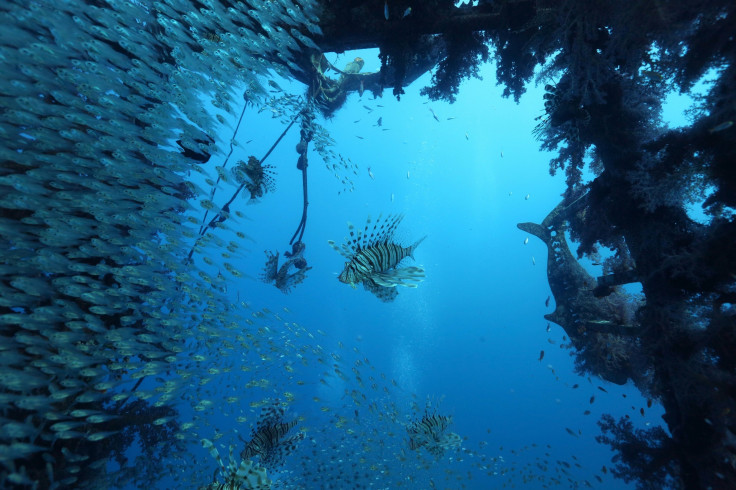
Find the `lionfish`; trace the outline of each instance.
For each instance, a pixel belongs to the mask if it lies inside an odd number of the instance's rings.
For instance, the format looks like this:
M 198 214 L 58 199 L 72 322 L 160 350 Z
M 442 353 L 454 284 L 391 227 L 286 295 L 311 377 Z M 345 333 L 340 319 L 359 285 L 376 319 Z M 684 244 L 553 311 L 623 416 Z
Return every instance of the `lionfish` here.
M 237 162 L 234 172 L 237 181 L 248 190 L 251 199 L 262 197 L 266 192 L 273 192 L 275 189 L 275 181 L 271 175 L 275 175 L 274 167 L 270 165 L 263 165 L 258 159 L 253 156 L 249 156 L 247 164 L 242 160 Z
M 459 447 L 462 441 L 461 437 L 457 434 L 452 432 L 445 432 L 452 421 L 452 417 L 435 414 L 431 415 L 425 411 L 425 413 L 421 420 L 412 423 L 408 425 L 406 430 L 409 435 L 409 449 L 414 450 L 425 447 L 427 451 L 436 456 L 441 456 L 445 450 Z
M 217 449 L 210 440 L 203 439 L 202 444 L 217 461 L 219 465 L 214 474 L 212 483 L 203 488 L 207 490 L 267 490 L 271 488 L 271 482 L 268 478 L 266 469 L 264 467 L 255 465 L 252 461 L 243 459 L 238 466 L 233 458 L 233 447 L 230 445 L 229 463 L 227 467 L 224 464 Z M 220 472 L 225 481 L 224 483 L 217 481 L 217 473 Z
M 255 429 L 252 431 L 251 438 L 239 456 L 244 460 L 259 456 L 262 464 L 268 467 L 280 464 L 285 456 L 292 452 L 296 447 L 297 443 L 304 438 L 305 433 L 300 431 L 291 437 L 285 438 L 287 434 L 299 421 L 293 420 L 289 422 L 283 422 L 285 411 L 284 407 L 278 403 L 272 406 L 263 408 Z
M 267 259 L 263 274 L 261 275 L 261 279 L 266 283 L 274 282 L 276 287 L 287 295 L 293 287 L 303 282 L 306 277 L 306 272 L 312 268 L 307 266 L 306 259 L 303 257 L 304 245 L 300 242 L 296 242 L 292 253 L 287 252 L 284 254 L 287 259 L 279 268 L 279 252 L 273 253 L 266 250 Z
M 343 270 L 339 276 L 339 281 L 348 284 L 355 288 L 357 283 L 363 283 L 364 288 L 385 302 L 393 301 L 397 295 L 396 286 L 414 287 L 418 285 L 409 281 L 421 282 L 424 277 L 424 268 L 414 266 L 398 268 L 399 264 L 407 257 L 413 258 L 413 252 L 426 237 L 420 239 L 408 248 L 395 242 L 394 234 L 404 215 L 388 216 L 382 223 L 380 215 L 371 229 L 371 218 L 369 217 L 363 231 L 357 229 L 348 222 L 350 236 L 342 246 L 338 247 L 333 240 L 328 241 L 331 247 L 348 259 Z

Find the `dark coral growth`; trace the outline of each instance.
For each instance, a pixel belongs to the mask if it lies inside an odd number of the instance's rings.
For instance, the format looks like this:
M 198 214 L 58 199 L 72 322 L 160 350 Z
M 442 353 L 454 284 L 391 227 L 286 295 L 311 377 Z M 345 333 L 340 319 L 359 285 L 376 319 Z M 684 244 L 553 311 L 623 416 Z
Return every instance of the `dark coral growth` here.
M 566 171 L 568 188 L 563 212 L 571 237 L 579 242 L 578 255 L 596 256 L 599 246 L 611 247 L 617 256 L 606 262 L 606 276 L 597 279 L 595 295 L 605 297 L 617 283 L 641 282 L 645 299 L 626 338 L 615 332 L 599 332 L 595 343 L 574 344 L 583 363 L 577 367 L 605 373 L 605 367 L 626 365 L 625 359 L 638 359 L 626 369 L 639 388 L 659 399 L 666 412 L 664 418 L 673 437 L 667 441 L 668 461 L 647 461 L 647 444 L 640 445 L 644 455 L 632 455 L 633 439 L 662 441 L 661 435 L 632 433 L 624 424 L 616 429 L 615 437 L 602 437 L 621 454 L 619 475 L 647 486 L 652 478 L 690 488 L 722 488 L 726 482 L 736 481 L 736 450 L 733 433 L 736 428 L 736 317 L 732 306 L 736 301 L 736 256 L 732 253 L 736 227 L 734 208 L 736 204 L 736 149 L 733 144 L 736 116 L 736 46 L 732 37 L 736 29 L 736 5 L 728 1 L 642 2 L 626 7 L 602 1 L 566 0 L 553 12 L 538 8 L 534 20 L 540 33 L 554 31 L 541 51 L 555 55 L 541 73 L 550 82 L 543 119 L 535 130 L 544 149 L 559 151 L 550 164 L 551 172 Z M 691 125 L 670 129 L 660 120 L 663 99 L 669 91 L 689 91 L 706 75 L 710 80 L 697 96 L 698 104 L 691 112 Z M 588 299 L 565 298 L 581 317 L 587 315 Z M 523 75 L 501 80 L 513 94 Z M 696 221 L 691 210 L 694 203 L 701 203 L 704 217 Z M 583 168 L 588 162 L 594 177 L 590 182 L 583 182 Z M 566 282 L 550 274 L 550 284 Z M 613 423 L 604 419 L 604 427 L 611 432 Z M 569 315 L 564 326 L 579 320 Z
M 458 93 L 460 84 L 463 80 L 472 77 L 479 78 L 479 66 L 481 62 L 487 62 L 489 58 L 489 49 L 486 36 L 482 33 L 458 30 L 445 34 L 446 52 L 445 58 L 440 61 L 432 77 L 432 85 L 422 89 L 420 93 L 427 96 L 432 100 L 444 99 L 450 102 L 454 102 Z
M 610 470 L 613 474 L 628 483 L 633 482 L 646 482 L 646 486 L 639 486 L 643 488 L 676 488 L 677 474 L 677 468 L 674 455 L 675 448 L 672 441 L 661 427 L 655 427 L 647 430 L 635 429 L 628 416 L 620 419 L 617 424 L 611 415 L 604 414 L 598 424 L 601 428 L 603 434 L 595 438 L 598 442 L 610 445 L 618 453 L 614 458 L 615 466 Z

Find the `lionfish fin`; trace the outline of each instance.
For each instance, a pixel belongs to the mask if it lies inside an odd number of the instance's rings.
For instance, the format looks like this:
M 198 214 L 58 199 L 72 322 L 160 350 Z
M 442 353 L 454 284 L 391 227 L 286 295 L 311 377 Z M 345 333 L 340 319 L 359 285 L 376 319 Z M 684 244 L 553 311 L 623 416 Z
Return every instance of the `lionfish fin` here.
M 261 430 L 269 426 L 279 423 L 285 413 L 285 409 L 277 403 L 272 405 L 263 407 L 261 411 L 261 414 L 256 424 L 256 430 Z
M 356 228 L 352 222 L 347 222 L 349 235 L 341 247 L 339 247 L 332 241 L 328 241 L 328 244 L 346 258 L 351 259 L 360 251 L 382 243 L 391 242 L 397 227 L 403 219 L 403 214 L 394 215 L 390 215 L 383 219 L 381 214 L 374 222 L 369 215 L 363 230 Z
M 270 251 L 266 251 L 267 259 L 261 279 L 265 282 L 270 282 L 275 281 L 277 277 L 277 273 L 279 253 L 274 254 Z
M 381 243 L 386 243 L 391 241 L 398 226 L 404 217 L 403 214 L 393 215 L 388 215 L 382 222 L 382 215 L 380 215 L 371 228 L 372 221 L 369 215 L 363 232 L 360 236 L 361 239 L 360 244 L 361 249 L 365 249 Z
M 328 244 L 337 252 L 348 260 L 352 259 L 354 254 L 351 250 L 347 243 L 342 245 L 338 247 L 333 240 L 328 240 Z
M 262 458 L 267 465 L 274 465 L 281 464 L 285 458 L 287 456 L 296 449 L 297 445 L 305 436 L 305 432 L 300 432 L 289 438 L 279 441 L 277 445 L 271 448 L 268 452 L 265 458 Z
M 426 239 L 428 235 L 425 235 L 425 236 L 416 241 L 414 244 L 409 247 L 409 251 L 408 254 L 413 260 L 414 258 L 413 254 L 415 249 Z
M 222 471 L 224 471 L 225 467 L 217 449 L 211 441 L 207 439 L 202 439 L 202 444 L 204 448 L 208 450 L 210 454 L 218 463 Z
M 387 287 L 379 285 L 371 279 L 368 278 L 363 281 L 363 285 L 365 289 L 375 295 L 379 299 L 384 302 L 391 302 L 395 299 L 399 292 L 393 287 Z
M 397 286 L 412 287 L 417 287 L 417 284 L 408 281 L 420 282 L 424 280 L 424 268 L 412 266 L 396 269 L 391 269 L 386 271 L 371 273 L 371 279 L 377 284 L 384 287 L 393 287 Z
M 277 281 L 276 287 L 286 294 L 290 292 L 292 288 L 301 283 L 305 280 L 307 271 L 311 270 L 311 267 L 307 267 L 303 269 L 299 269 L 295 272 L 289 275 L 287 275 L 283 281 Z

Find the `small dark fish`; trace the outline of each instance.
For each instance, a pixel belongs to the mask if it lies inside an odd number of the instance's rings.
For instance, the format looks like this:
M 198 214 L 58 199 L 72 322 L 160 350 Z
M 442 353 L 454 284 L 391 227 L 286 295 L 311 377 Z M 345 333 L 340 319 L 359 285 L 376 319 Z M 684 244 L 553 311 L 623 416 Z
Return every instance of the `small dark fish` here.
M 546 329 L 546 332 L 550 332 L 551 328 L 551 326 L 548 322 Z
M 594 475 L 595 477 L 599 482 L 600 483 L 604 482 L 603 481 L 602 478 L 598 475 Z
M 605 474 L 607 474 L 607 470 L 608 471 L 605 465 L 603 465 L 601 471 Z
M 541 349 L 540 354 L 538 360 L 538 361 L 542 362 L 541 361 L 544 357 L 545 354 L 543 349 L 542 351 Z
M 380 126 L 378 127 L 382 126 L 382 117 L 379 117 L 378 121 L 377 122 L 377 126 Z
M 360 122 L 360 120 L 355 120 L 354 123 L 356 123 Z
M 591 411 L 589 410 L 587 410 L 582 414 L 586 415 L 590 415 L 591 413 Z
M 589 404 L 593 404 L 595 400 L 595 396 L 591 396 L 589 402 L 591 403 Z
M 652 407 L 652 403 L 653 403 L 651 399 L 647 399 L 647 407 L 650 408 Z
M 356 135 L 356 137 L 362 140 L 365 139 L 361 136 Z
M 573 385 L 572 388 L 573 389 L 577 389 L 579 387 L 579 383 L 578 385 L 577 383 Z
M 360 97 L 361 95 L 361 98 L 364 92 L 364 83 L 361 79 L 358 91 Z
M 645 414 L 644 408 L 642 408 L 644 407 L 640 408 L 640 412 L 643 417 Z
M 600 386 L 596 387 L 601 391 L 607 393 L 607 390 Z
M 369 111 L 372 112 L 373 109 L 368 106 L 364 105 L 363 107 Z
M 439 118 L 438 117 L 435 113 L 431 107 L 429 109 L 434 119 L 438 122 L 439 122 Z
M 252 139 L 249 140 L 245 143 L 248 144 L 252 142 L 254 140 Z
M 577 435 L 572 429 L 568 428 L 564 429 L 571 435 L 575 437 L 578 437 L 578 433 Z
M 548 296 L 545 302 L 545 307 L 549 307 L 550 302 L 551 298 L 551 296 Z

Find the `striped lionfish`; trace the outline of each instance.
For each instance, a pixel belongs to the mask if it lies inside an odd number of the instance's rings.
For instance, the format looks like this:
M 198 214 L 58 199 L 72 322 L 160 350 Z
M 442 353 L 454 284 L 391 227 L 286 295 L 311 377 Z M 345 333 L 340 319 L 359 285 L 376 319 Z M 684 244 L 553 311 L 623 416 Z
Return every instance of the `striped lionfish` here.
M 206 490 L 267 490 L 271 488 L 271 481 L 268 479 L 265 467 L 255 465 L 252 461 L 243 459 L 238 466 L 233 459 L 233 447 L 230 446 L 229 464 L 226 468 L 217 449 L 210 440 L 203 439 L 202 444 L 218 462 L 219 466 L 216 470 L 211 484 L 202 488 Z M 220 472 L 225 480 L 224 483 L 217 481 L 217 473 Z
M 398 268 L 399 264 L 407 257 L 413 258 L 413 252 L 426 237 L 420 239 L 408 248 L 395 242 L 394 234 L 404 215 L 388 216 L 382 223 L 380 215 L 371 229 L 371 218 L 369 217 L 363 231 L 357 229 L 348 222 L 350 236 L 340 248 L 331 240 L 327 243 L 349 260 L 339 276 L 339 281 L 348 284 L 355 288 L 357 283 L 363 283 L 364 287 L 384 302 L 393 301 L 398 294 L 395 286 L 416 287 L 417 284 L 409 281 L 421 282 L 424 277 L 424 268 L 414 266 Z
M 291 437 L 285 438 L 287 434 L 299 421 L 293 420 L 289 422 L 283 422 L 285 411 L 283 406 L 277 403 L 272 406 L 263 408 L 259 419 L 249 441 L 246 442 L 246 446 L 239 456 L 244 460 L 259 456 L 262 464 L 268 467 L 280 464 L 285 456 L 295 449 L 298 442 L 304 438 L 305 433 L 300 431 Z
M 304 245 L 301 241 L 294 244 L 293 253 L 285 252 L 286 261 L 279 267 L 278 263 L 279 259 L 279 252 L 273 253 L 266 250 L 267 260 L 261 279 L 266 283 L 274 282 L 276 287 L 284 293 L 288 295 L 292 288 L 304 281 L 306 274 L 311 268 L 307 266 L 306 259 L 303 257 Z
M 263 165 L 258 159 L 253 156 L 249 156 L 247 163 L 241 160 L 237 162 L 234 172 L 237 181 L 248 190 L 251 199 L 261 198 L 267 192 L 273 192 L 275 189 L 275 181 L 271 175 L 275 175 L 274 167 L 270 165 Z
M 415 450 L 421 447 L 426 447 L 427 451 L 436 456 L 441 456 L 445 450 L 460 447 L 462 440 L 458 434 L 451 432 L 446 432 L 447 428 L 452 422 L 452 417 L 435 414 L 430 415 L 426 410 L 421 420 L 412 423 L 408 425 L 406 430 L 409 435 L 409 449 Z

